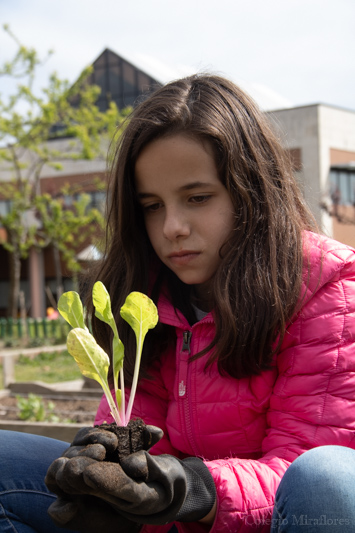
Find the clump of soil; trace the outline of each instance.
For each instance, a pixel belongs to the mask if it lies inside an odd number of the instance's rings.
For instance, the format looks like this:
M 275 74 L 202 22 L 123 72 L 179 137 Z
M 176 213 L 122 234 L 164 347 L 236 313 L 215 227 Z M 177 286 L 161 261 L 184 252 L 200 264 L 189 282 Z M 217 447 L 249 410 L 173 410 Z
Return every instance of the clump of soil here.
M 117 449 L 111 454 L 107 456 L 106 460 L 110 462 L 120 462 L 121 458 L 122 458 L 140 450 L 145 449 L 145 425 L 143 420 L 139 419 L 130 420 L 127 426 L 119 426 L 115 423 L 109 424 L 105 423 L 99 426 L 94 426 L 112 432 L 117 435 L 119 444 Z

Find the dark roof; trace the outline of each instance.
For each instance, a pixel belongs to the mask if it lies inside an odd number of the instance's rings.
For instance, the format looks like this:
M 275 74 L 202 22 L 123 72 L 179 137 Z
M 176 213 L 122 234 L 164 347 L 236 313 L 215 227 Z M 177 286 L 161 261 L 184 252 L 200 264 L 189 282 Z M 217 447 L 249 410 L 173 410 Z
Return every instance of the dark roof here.
M 102 112 L 107 109 L 109 101 L 113 100 L 120 109 L 130 106 L 134 106 L 142 96 L 151 92 L 161 85 L 157 80 L 141 70 L 125 59 L 109 49 L 105 49 L 93 63 L 93 71 L 89 79 L 89 83 L 98 85 L 101 89 L 101 93 L 97 103 L 98 106 Z

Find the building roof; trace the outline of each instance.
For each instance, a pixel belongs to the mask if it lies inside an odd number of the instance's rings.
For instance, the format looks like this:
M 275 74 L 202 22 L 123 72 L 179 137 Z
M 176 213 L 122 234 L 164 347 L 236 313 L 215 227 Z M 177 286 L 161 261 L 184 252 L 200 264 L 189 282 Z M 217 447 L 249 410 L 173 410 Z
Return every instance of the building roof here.
M 326 107 L 337 110 L 351 113 L 355 113 L 355 110 L 350 109 L 335 105 L 323 103 L 315 103 L 313 104 L 308 104 L 302 105 L 283 108 L 275 109 L 268 111 L 269 113 L 286 112 L 293 110 L 309 108 L 314 107 Z
M 160 82 L 125 59 L 109 49 L 105 49 L 93 63 L 93 70 L 88 82 L 97 85 L 101 88 L 101 93 L 97 102 L 98 107 L 102 111 L 106 110 L 110 101 L 114 101 L 120 110 L 129 106 L 134 106 L 143 95 L 148 94 L 161 85 Z

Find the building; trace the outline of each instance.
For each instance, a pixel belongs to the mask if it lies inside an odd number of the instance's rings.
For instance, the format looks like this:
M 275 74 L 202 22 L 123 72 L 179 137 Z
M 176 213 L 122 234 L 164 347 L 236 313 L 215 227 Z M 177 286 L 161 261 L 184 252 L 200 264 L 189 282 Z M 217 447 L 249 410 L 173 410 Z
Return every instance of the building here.
M 296 171 L 304 193 L 305 198 L 321 228 L 330 236 L 340 241 L 355 247 L 355 112 L 324 104 L 316 104 L 307 106 L 282 109 L 269 112 L 268 114 L 282 142 L 289 150 L 295 162 Z

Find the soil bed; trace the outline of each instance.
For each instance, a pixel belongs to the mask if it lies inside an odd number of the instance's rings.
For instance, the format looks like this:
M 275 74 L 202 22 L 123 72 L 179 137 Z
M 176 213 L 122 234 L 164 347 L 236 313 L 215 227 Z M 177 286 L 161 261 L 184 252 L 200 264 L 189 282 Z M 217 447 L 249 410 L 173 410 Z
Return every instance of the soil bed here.
M 70 422 L 88 424 L 89 427 L 93 424 L 95 416 L 99 403 L 99 399 L 89 399 L 69 398 L 66 400 L 61 400 L 46 398 L 42 398 L 47 411 L 49 402 L 54 403 L 55 407 L 50 412 L 59 417 L 60 421 L 66 421 L 70 420 Z M 19 410 L 17 406 L 18 399 L 13 396 L 6 396 L 4 397 L 0 397 L 0 420 L 12 420 L 16 421 L 21 420 L 19 416 Z

